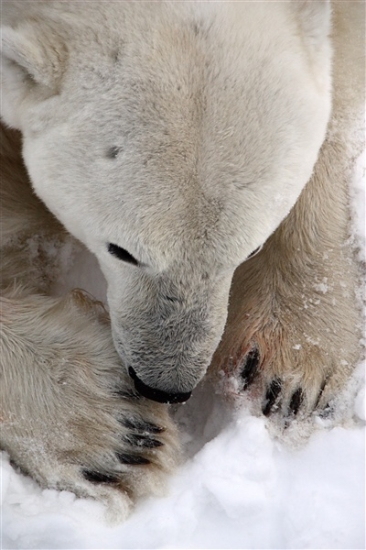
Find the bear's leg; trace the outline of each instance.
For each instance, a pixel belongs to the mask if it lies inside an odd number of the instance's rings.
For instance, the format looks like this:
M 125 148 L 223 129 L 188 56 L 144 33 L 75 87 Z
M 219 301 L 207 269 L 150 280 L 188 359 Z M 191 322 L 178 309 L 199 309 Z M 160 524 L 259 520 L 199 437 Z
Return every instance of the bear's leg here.
M 286 220 L 268 241 L 260 253 L 240 266 L 234 277 L 228 320 L 223 339 L 214 357 L 213 368 L 232 382 L 226 386 L 233 395 L 246 391 L 267 416 L 276 411 L 290 418 L 300 414 L 306 415 L 317 409 L 325 409 L 344 385 L 360 355 L 361 319 L 356 297 L 359 286 L 359 274 L 349 241 L 347 199 L 345 186 L 335 185 L 339 178 L 339 165 L 323 164 L 326 156 L 341 158 L 342 153 L 334 143 L 327 142 L 322 151 L 323 158 L 318 165 L 316 174 L 303 193 L 298 203 Z
M 135 497 L 148 492 L 158 492 L 167 472 L 172 470 L 179 454 L 175 428 L 169 417 L 166 406 L 149 401 L 136 395 L 129 377 L 114 350 L 108 318 L 103 308 L 78 290 L 63 298 L 52 298 L 39 295 L 25 295 L 20 291 L 15 290 L 1 299 L 1 374 L 0 397 L 1 447 L 8 451 L 12 460 L 23 470 L 39 481 L 45 487 L 70 490 L 81 496 L 91 496 L 110 501 L 121 501 L 126 509 Z
M 333 4 L 334 82 L 333 112 L 331 122 L 312 178 L 303 191 L 293 210 L 267 242 L 260 253 L 239 267 L 234 277 L 227 326 L 221 343 L 213 361 L 213 372 L 225 373 L 235 381 L 234 393 L 241 394 L 244 390 L 259 404 L 265 416 L 277 411 L 286 416 L 306 415 L 317 409 L 326 409 L 345 384 L 360 356 L 361 316 L 357 295 L 360 284 L 360 269 L 355 259 L 350 237 L 348 184 L 353 175 L 354 161 L 364 147 L 365 61 L 365 37 L 364 33 L 365 5 L 361 2 Z
M 237 392 L 248 390 L 254 398 L 260 396 L 262 412 L 267 415 L 278 409 L 286 416 L 296 415 L 300 411 L 306 414 L 317 408 L 325 408 L 344 385 L 360 355 L 360 318 L 355 295 L 358 283 L 357 271 L 344 234 L 344 240 L 336 242 L 337 227 L 329 240 L 321 234 L 321 229 L 314 218 L 308 227 L 315 241 L 310 245 L 308 235 L 295 223 L 291 223 L 297 216 L 312 216 L 306 204 L 306 196 L 312 192 L 310 185 L 299 204 L 286 222 L 268 242 L 260 254 L 240 267 L 234 278 L 229 318 L 224 336 L 214 359 L 214 366 L 228 376 L 235 376 Z

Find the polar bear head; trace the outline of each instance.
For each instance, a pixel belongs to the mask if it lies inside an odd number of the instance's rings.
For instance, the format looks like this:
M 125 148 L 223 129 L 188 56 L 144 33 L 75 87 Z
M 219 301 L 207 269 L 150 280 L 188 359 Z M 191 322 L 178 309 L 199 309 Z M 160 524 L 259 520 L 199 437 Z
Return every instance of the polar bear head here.
M 330 85 L 329 6 L 325 0 L 323 1 L 216 3 L 132 2 L 77 3 L 71 2 L 4 3 L 2 41 L 3 97 L 2 115 L 5 121 L 23 132 L 24 157 L 35 191 L 59 220 L 97 256 L 108 284 L 108 297 L 115 345 L 140 392 L 156 401 L 184 401 L 204 375 L 224 330 L 230 285 L 235 268 L 262 245 L 289 212 L 312 173 L 325 133 L 330 110 Z

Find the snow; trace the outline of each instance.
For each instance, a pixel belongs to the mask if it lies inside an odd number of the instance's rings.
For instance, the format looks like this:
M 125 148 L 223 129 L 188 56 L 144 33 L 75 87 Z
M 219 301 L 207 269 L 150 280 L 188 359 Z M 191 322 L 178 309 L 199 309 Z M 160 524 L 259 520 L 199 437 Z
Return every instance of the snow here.
M 30 479 L 16 472 L 10 465 L 6 455 L 2 459 L 1 479 L 3 498 L 2 527 L 2 548 L 66 549 L 149 548 L 315 548 L 349 549 L 365 548 L 364 524 L 365 512 L 364 474 L 365 448 L 364 428 L 361 422 L 347 428 L 339 427 L 317 431 L 303 448 L 295 450 L 278 443 L 270 436 L 264 419 L 251 416 L 245 410 L 231 415 L 226 410 L 227 420 L 224 428 L 189 458 L 170 482 L 169 494 L 162 498 L 149 498 L 139 503 L 130 518 L 121 525 L 107 525 L 102 504 L 84 499 L 77 499 L 72 493 L 42 490 Z M 204 423 L 209 424 L 225 405 L 213 406 Z M 187 419 L 192 411 L 187 411 Z
M 103 504 L 90 500 L 77 498 L 72 493 L 41 489 L 34 481 L 18 472 L 10 463 L 7 454 L 2 452 L 0 471 L 1 498 L 0 533 L 0 549 L 171 549 L 175 548 L 306 549 L 365 549 L 365 363 L 359 365 L 345 395 L 346 421 L 341 425 L 333 425 L 328 419 L 314 418 L 311 425 L 312 435 L 306 444 L 294 445 L 290 429 L 287 443 L 276 440 L 276 432 L 263 417 L 252 416 L 246 408 L 234 412 L 203 383 L 186 405 L 172 409 L 186 449 L 186 460 L 171 480 L 166 497 L 151 497 L 138 502 L 133 513 L 123 524 L 111 524 Z M 69 273 L 67 278 L 61 278 L 54 292 L 61 292 L 75 286 L 86 288 L 100 299 L 105 298 L 105 284 L 93 258 L 82 253 L 64 257 Z M 360 192 L 364 181 L 364 159 L 362 155 L 355 176 L 353 199 L 356 238 L 364 255 L 364 195 Z
M 232 411 L 208 386 L 202 385 L 185 406 L 175 406 L 173 413 L 181 430 L 186 449 L 186 461 L 171 480 L 167 496 L 160 498 L 149 498 L 139 502 L 130 518 L 124 524 L 110 524 L 103 505 L 91 500 L 77 498 L 72 493 L 43 490 L 32 480 L 16 471 L 10 464 L 6 453 L 1 458 L 1 490 L 2 512 L 1 517 L 2 549 L 73 549 L 232 548 L 293 549 L 298 548 L 365 549 L 364 521 L 365 515 L 365 408 L 364 365 L 359 365 L 347 391 L 350 398 L 356 394 L 346 427 L 329 425 L 327 420 L 315 419 L 316 429 L 307 444 L 296 448 L 289 436 L 289 444 L 279 443 L 264 418 L 251 416 L 248 410 Z

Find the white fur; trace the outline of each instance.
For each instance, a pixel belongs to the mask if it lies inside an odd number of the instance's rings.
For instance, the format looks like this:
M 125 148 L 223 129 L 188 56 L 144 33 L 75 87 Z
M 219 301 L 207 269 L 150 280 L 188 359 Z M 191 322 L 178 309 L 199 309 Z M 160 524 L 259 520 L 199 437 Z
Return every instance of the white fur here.
M 334 59 L 332 70 L 331 22 L 330 5 L 326 0 L 277 2 L 25 2 L 3 1 L 2 56 L 2 120 L 21 131 L 25 163 L 35 192 L 51 213 L 32 192 L 20 158 L 17 134 L 2 127 L 1 247 L 2 329 L 2 443 L 17 463 L 44 484 L 113 500 L 118 486 L 124 507 L 138 495 L 159 488 L 165 473 L 173 468 L 178 447 L 175 431 L 164 406 L 137 398 L 125 370 L 132 366 L 140 380 L 151 388 L 174 395 L 189 392 L 199 383 L 211 362 L 210 376 L 235 381 L 236 395 L 249 394 L 256 409 L 291 420 L 330 406 L 351 373 L 359 354 L 359 317 L 354 289 L 360 275 L 349 244 L 348 179 L 363 137 L 355 123 L 364 104 L 364 3 L 334 3 L 333 39 Z M 108 321 L 97 304 L 78 291 L 58 300 L 46 295 L 58 272 L 59 250 L 73 242 L 59 222 L 95 254 L 106 277 L 115 351 Z M 108 242 L 124 248 L 140 263 L 136 267 L 108 253 Z M 126 465 L 130 457 L 148 457 L 149 465 Z M 98 484 L 87 478 L 90 472 L 108 477 Z M 259 254 L 247 260 L 252 251 L 263 245 Z
M 137 5 L 123 2 L 81 5 L 69 3 L 60 10 L 56 2 L 40 6 L 34 26 L 20 13 L 16 30 L 4 28 L 4 118 L 23 132 L 25 161 L 36 192 L 68 230 L 96 253 L 108 283 L 108 295 L 115 345 L 123 358 L 149 386 L 171 392 L 189 392 L 204 375 L 225 326 L 230 283 L 235 269 L 255 249 L 264 243 L 291 209 L 312 172 L 325 132 L 330 110 L 330 49 L 328 35 L 329 6 L 321 1 L 314 10 L 320 14 L 320 25 L 312 10 L 289 3 L 216 3 L 207 6 L 187 3 L 158 3 Z M 108 254 L 107 243 L 115 243 L 127 250 L 143 264 L 138 268 L 127 265 Z M 119 147 L 118 158 L 108 158 L 109 148 Z

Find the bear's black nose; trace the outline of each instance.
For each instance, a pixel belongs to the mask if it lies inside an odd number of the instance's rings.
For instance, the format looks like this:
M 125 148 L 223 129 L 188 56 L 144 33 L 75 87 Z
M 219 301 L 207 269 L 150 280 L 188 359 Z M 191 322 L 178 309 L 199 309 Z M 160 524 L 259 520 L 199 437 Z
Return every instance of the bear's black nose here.
M 134 381 L 135 387 L 138 392 L 143 396 L 154 401 L 162 403 L 181 403 L 186 401 L 191 397 L 191 392 L 179 393 L 170 393 L 157 389 L 155 389 L 147 385 L 138 378 L 133 368 L 129 367 L 128 373 Z

